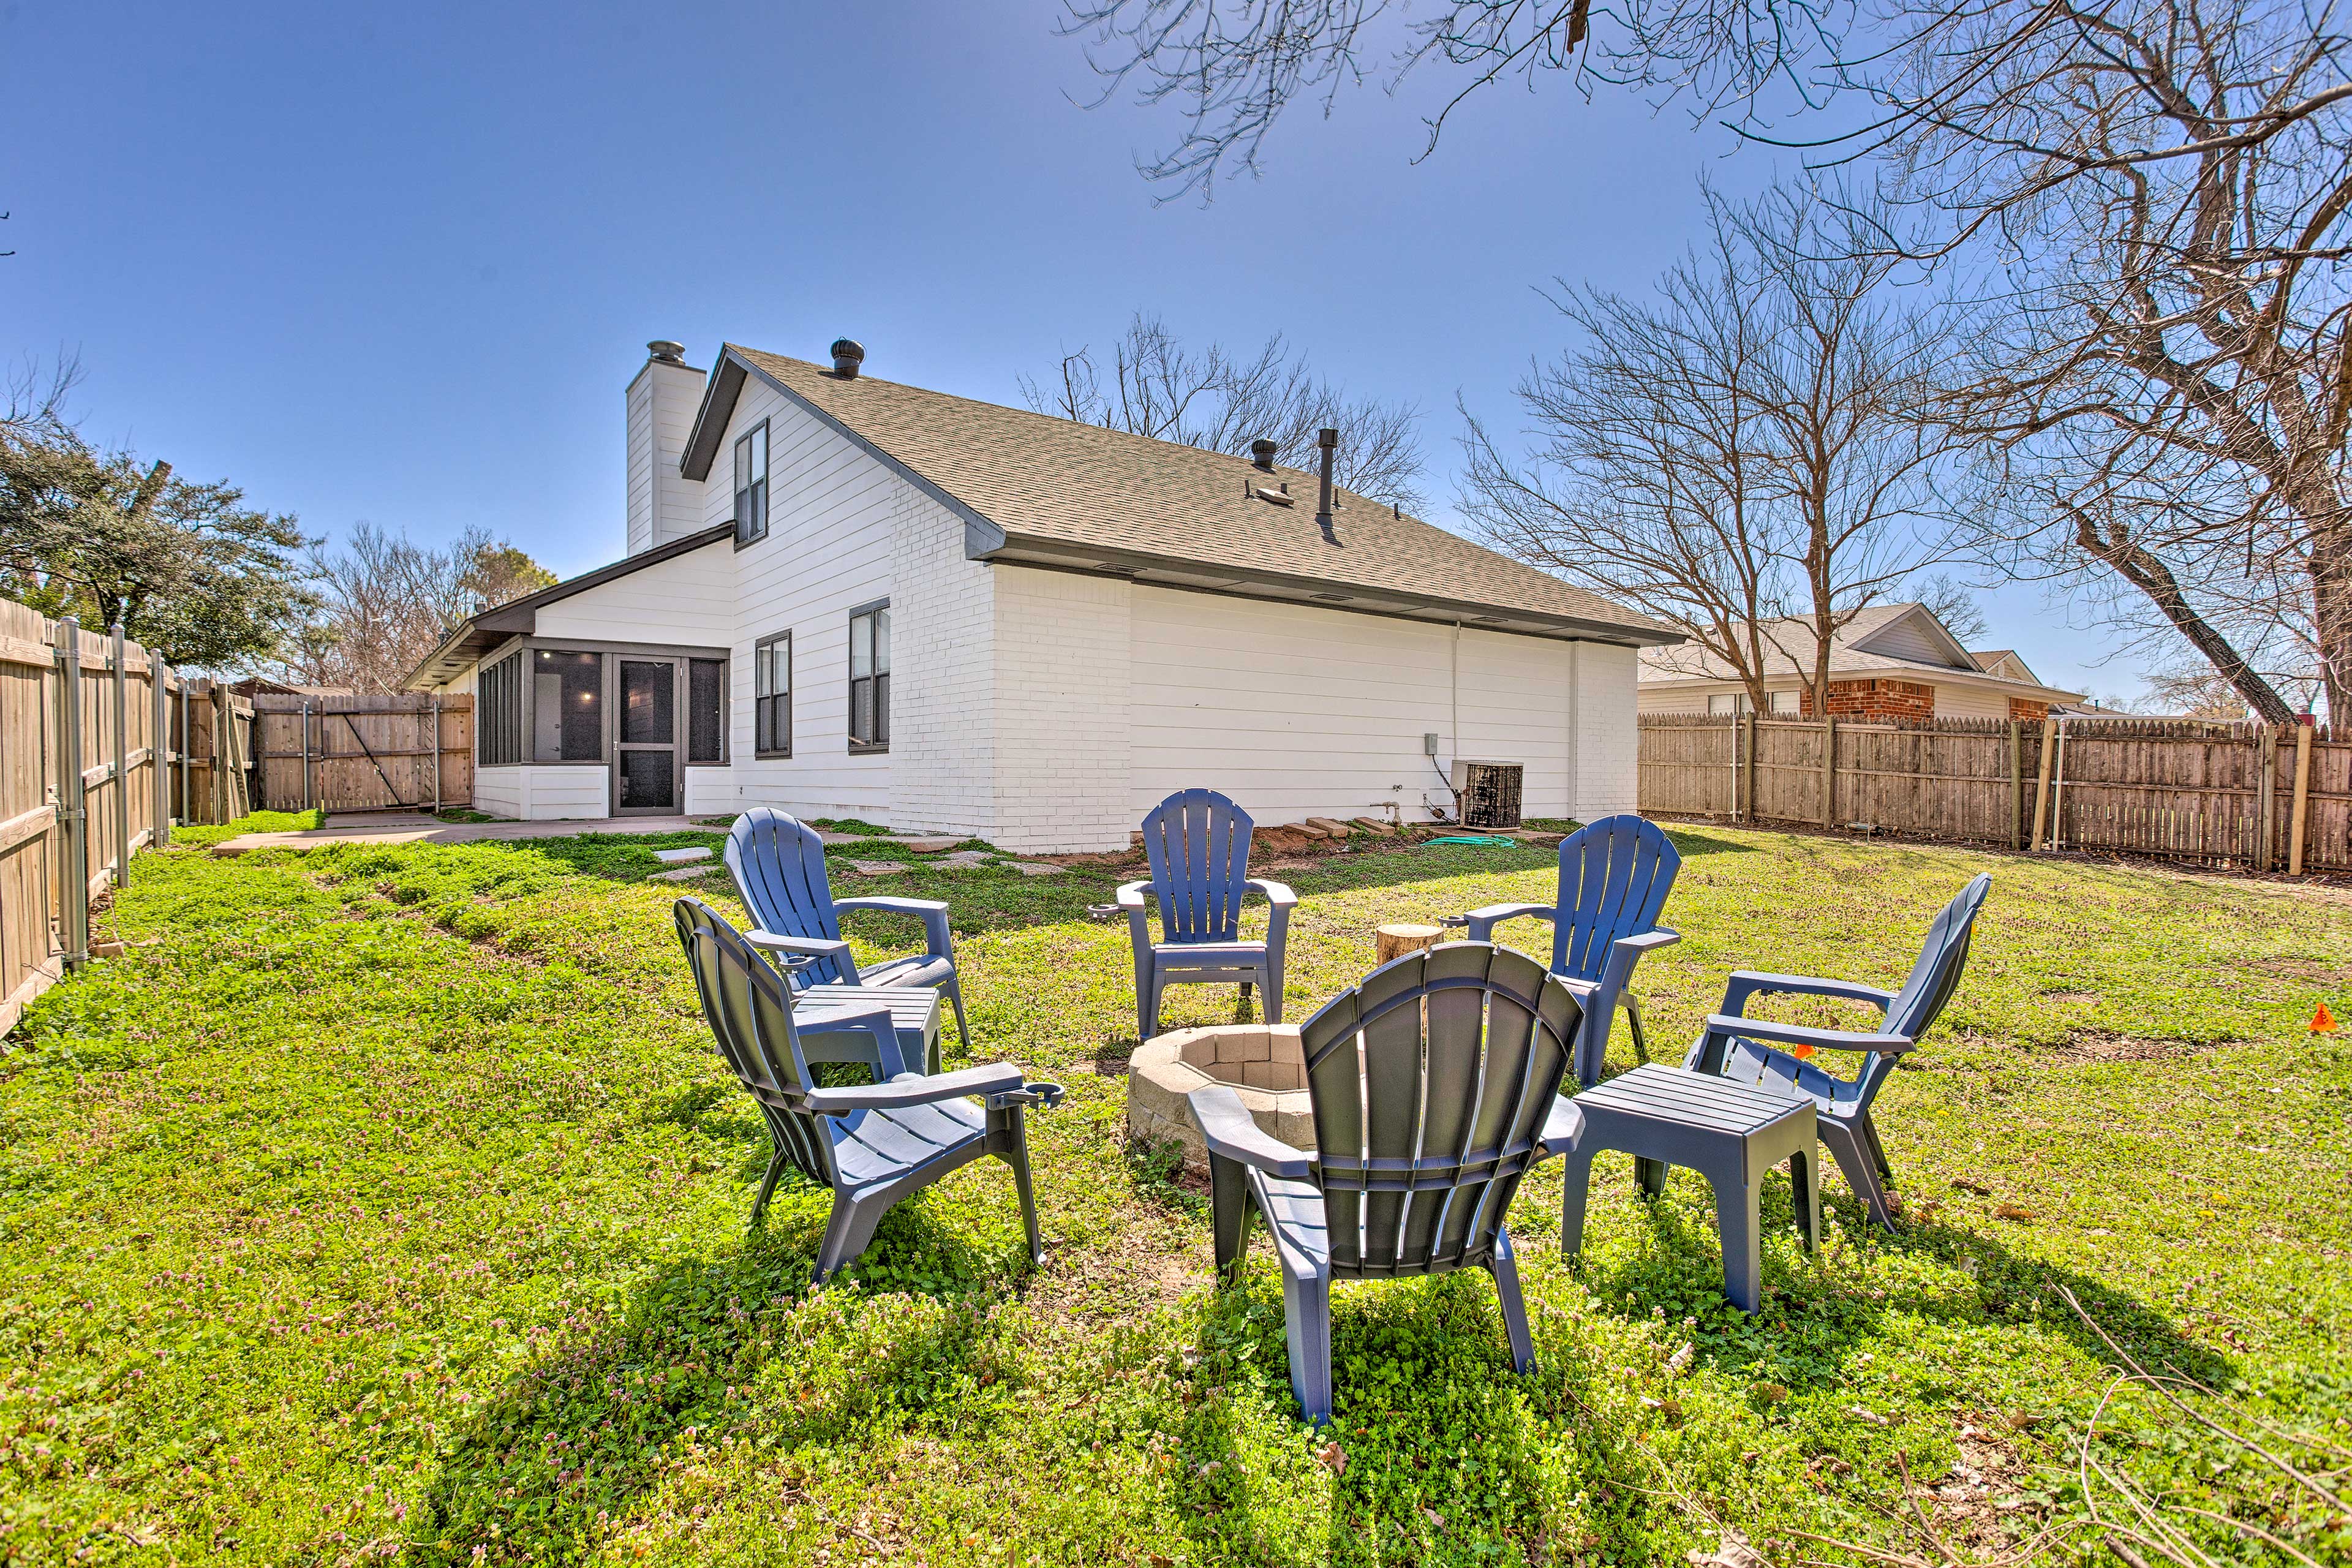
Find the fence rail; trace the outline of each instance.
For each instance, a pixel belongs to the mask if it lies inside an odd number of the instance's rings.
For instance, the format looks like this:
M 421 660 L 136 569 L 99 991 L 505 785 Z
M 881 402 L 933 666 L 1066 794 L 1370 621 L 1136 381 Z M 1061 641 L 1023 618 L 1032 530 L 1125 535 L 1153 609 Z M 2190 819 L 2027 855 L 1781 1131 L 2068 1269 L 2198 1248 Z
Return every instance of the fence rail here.
M 2264 871 L 2352 870 L 2352 739 L 2324 726 L 2272 726 L 2135 719 L 1952 720 L 1902 723 L 1653 714 L 1640 719 L 1639 805 L 1645 813 L 1867 829 L 1916 837 L 2039 849 L 2108 850 Z
M 94 635 L 69 618 L 53 623 L 25 605 L 0 601 L 0 1037 L 13 1029 L 26 1003 L 90 956 L 90 901 L 128 880 L 138 850 L 167 843 L 173 824 L 226 822 L 248 810 L 244 763 L 251 720 L 251 704 L 205 680 L 184 677 L 115 630 Z

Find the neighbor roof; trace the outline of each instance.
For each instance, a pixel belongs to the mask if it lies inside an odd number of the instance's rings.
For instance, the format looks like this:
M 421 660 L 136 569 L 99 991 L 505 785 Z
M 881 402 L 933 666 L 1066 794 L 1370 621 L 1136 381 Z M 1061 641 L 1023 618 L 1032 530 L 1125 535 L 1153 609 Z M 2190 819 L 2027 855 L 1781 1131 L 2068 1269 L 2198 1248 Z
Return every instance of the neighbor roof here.
M 1912 675 L 1966 685 L 1989 685 L 2022 694 L 2029 691 L 2077 700 L 2083 695 L 1997 674 L 1977 667 L 1997 662 L 2000 653 L 1969 654 L 1923 605 L 1912 601 L 1869 606 L 1854 615 L 1832 637 L 1829 668 L 1832 676 Z M 1739 679 L 1731 666 L 1693 642 L 1672 647 L 1643 650 L 1642 684 L 1724 682 Z M 1809 619 L 1788 617 L 1763 622 L 1766 681 L 1810 677 L 1813 631 Z M 1889 652 L 1872 645 L 1882 634 L 1915 617 L 1972 663 L 1969 666 L 1941 664 Z
M 1147 583 L 1292 599 L 1511 630 L 1647 646 L 1681 640 L 1672 628 L 1353 491 L 1339 490 L 1334 542 L 1324 539 L 1314 520 L 1318 480 L 1312 472 L 1282 466 L 1271 476 L 1236 457 L 860 375 L 847 379 L 814 363 L 729 344 L 715 369 L 681 467 L 688 479 L 707 477 L 746 378 L 755 375 L 856 441 L 964 519 L 971 556 L 1128 576 Z M 1255 498 L 1252 488 L 1286 484 L 1295 504 L 1286 507 Z

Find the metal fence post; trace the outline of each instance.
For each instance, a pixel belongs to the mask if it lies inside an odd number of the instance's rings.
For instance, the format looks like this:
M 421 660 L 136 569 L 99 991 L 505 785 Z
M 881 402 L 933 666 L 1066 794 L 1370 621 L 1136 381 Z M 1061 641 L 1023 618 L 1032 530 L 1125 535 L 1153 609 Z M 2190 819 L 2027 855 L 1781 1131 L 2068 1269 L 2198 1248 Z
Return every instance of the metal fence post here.
M 118 840 L 112 876 L 117 887 L 127 885 L 132 851 L 130 823 L 127 640 L 124 628 L 119 622 L 110 628 L 112 671 L 113 790 L 112 804 Z
M 60 751 L 58 816 L 63 827 L 60 902 L 65 965 L 70 972 L 88 965 L 89 939 L 86 795 L 83 779 L 79 629 L 76 618 L 68 616 L 57 624 L 56 657 L 60 672 L 58 731 Z

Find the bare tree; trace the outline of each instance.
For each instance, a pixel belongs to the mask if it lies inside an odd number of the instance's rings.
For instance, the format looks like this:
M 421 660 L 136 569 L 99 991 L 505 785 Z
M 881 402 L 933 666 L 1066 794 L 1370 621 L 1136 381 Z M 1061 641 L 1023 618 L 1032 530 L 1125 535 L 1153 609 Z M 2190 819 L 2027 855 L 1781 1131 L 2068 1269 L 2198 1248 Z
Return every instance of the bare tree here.
M 1990 625 L 1973 587 L 1948 574 L 1938 573 L 1912 586 L 1916 598 L 1964 647 L 1985 637 Z
M 1063 357 L 1050 384 L 1021 377 L 1024 397 L 1037 412 L 1206 449 L 1246 456 L 1255 439 L 1275 440 L 1278 457 L 1306 468 L 1319 427 L 1343 432 L 1334 468 L 1338 482 L 1360 494 L 1403 507 L 1423 504 L 1417 483 L 1423 462 L 1414 406 L 1352 397 L 1313 375 L 1305 356 L 1292 354 L 1278 333 L 1244 359 L 1214 343 L 1197 349 L 1186 347 L 1160 320 L 1137 313 L 1103 364 L 1087 347 Z
M 1844 218 L 1815 199 L 1782 192 L 1743 212 L 1711 199 L 1710 244 L 1667 272 L 1651 303 L 1588 289 L 1566 293 L 1559 304 L 1586 342 L 1555 366 L 1537 368 L 1518 387 L 1535 448 L 1524 462 L 1506 456 L 1475 420 L 1469 422 L 1463 507 L 1497 549 L 1634 605 L 1682 628 L 1698 648 L 1733 669 L 1759 710 L 1773 653 L 1796 665 L 1819 712 L 1835 634 L 1857 613 L 1948 552 L 1970 468 L 1965 449 L 1931 421 L 1950 324 L 1938 306 L 1885 286 L 1887 263 L 1821 240 Z
M 281 667 L 288 679 L 306 684 L 346 686 L 362 692 L 393 692 L 455 623 L 556 581 L 521 552 L 479 529 L 467 530 L 445 549 L 434 549 L 362 521 L 338 550 L 315 547 L 311 563 L 324 605 Z

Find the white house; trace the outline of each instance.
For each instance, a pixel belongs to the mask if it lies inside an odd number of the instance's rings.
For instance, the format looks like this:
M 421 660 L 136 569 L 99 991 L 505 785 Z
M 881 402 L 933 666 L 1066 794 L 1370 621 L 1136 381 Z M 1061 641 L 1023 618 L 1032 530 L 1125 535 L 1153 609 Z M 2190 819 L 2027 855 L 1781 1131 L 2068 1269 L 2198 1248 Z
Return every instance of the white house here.
M 1868 721 L 1943 718 L 2042 719 L 2057 709 L 2082 700 L 2083 695 L 2042 684 L 2013 650 L 1969 651 L 1923 604 L 1908 602 L 1871 606 L 1855 613 L 1832 637 L 1827 708 L 1833 716 Z M 1646 648 L 1642 656 L 1639 708 L 1643 714 L 1735 713 L 1749 706 L 1745 688 L 1729 665 L 1692 644 Z M 1772 712 L 1789 717 L 1811 717 L 1811 704 L 1802 689 L 1812 669 L 1813 633 L 1809 621 L 1781 620 L 1765 623 L 1765 694 Z
M 626 392 L 628 501 L 624 559 L 460 624 L 410 677 L 409 689 L 476 694 L 478 808 L 520 818 L 730 813 L 751 805 L 980 837 L 1024 852 L 1123 848 L 1144 810 L 1183 786 L 1221 788 L 1265 824 L 1448 802 L 1445 773 L 1454 757 L 1521 763 L 1527 816 L 1590 817 L 1634 806 L 1638 650 L 1676 639 L 1661 625 L 1343 489 L 1321 527 L 1318 475 L 866 377 L 856 344 L 839 343 L 832 368 L 728 344 L 709 374 L 685 364 L 679 345 L 658 342 Z

